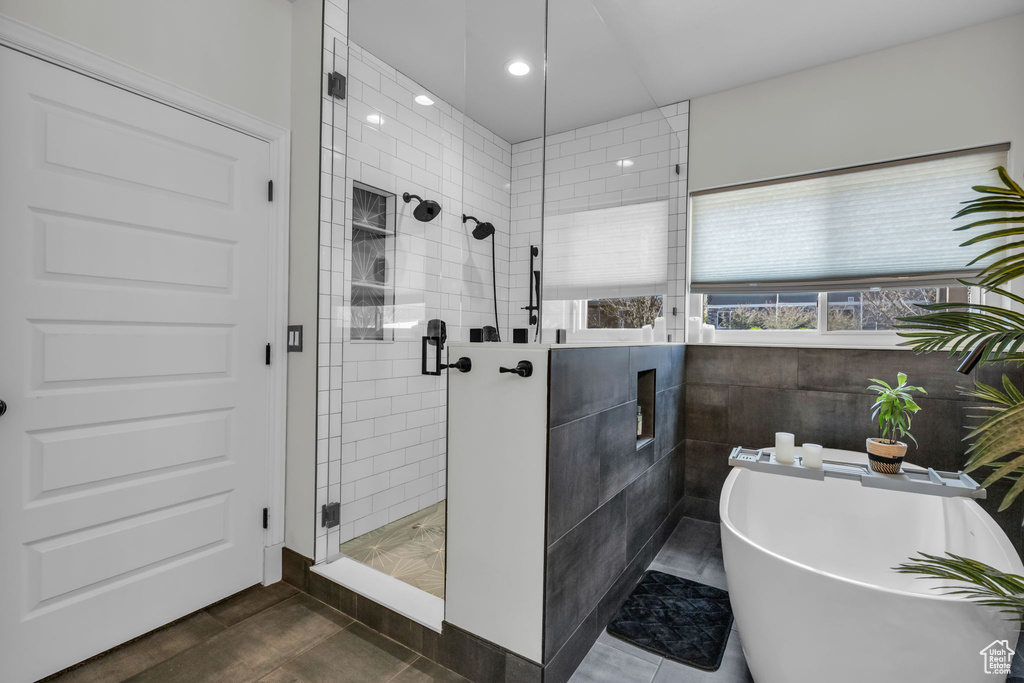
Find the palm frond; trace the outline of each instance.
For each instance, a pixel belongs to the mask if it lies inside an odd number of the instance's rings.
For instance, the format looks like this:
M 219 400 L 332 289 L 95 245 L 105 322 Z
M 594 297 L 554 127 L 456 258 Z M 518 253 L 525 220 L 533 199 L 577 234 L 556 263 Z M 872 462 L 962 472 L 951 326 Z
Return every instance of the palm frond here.
M 954 215 L 954 219 L 988 213 L 1004 214 L 978 220 L 956 228 L 956 230 L 971 230 L 979 227 L 1009 225 L 985 232 L 964 242 L 961 246 L 970 246 L 992 240 L 999 240 L 1004 242 L 973 260 L 970 265 L 986 259 L 998 253 L 1010 252 L 1009 256 L 989 264 L 979 273 L 976 285 L 988 289 L 1000 286 L 1024 274 L 1024 252 L 1018 251 L 1018 247 L 1024 246 L 1024 189 L 1011 178 L 1004 167 L 998 167 L 997 171 L 1004 187 L 986 186 L 976 186 L 972 188 L 982 196 L 964 202 L 965 206 Z
M 1008 377 L 1003 375 L 1001 389 L 976 381 L 974 389 L 960 389 L 961 395 L 995 405 L 979 407 L 987 414 L 971 416 L 983 419 L 964 439 L 973 441 L 967 450 L 969 458 L 964 470 L 970 472 L 984 466 L 995 469 L 981 485 L 987 487 L 1001 479 L 1024 473 L 1024 394 L 1014 386 Z M 1014 483 L 1004 497 L 998 511 L 1006 510 L 1024 489 L 1024 478 L 1016 476 Z
M 960 595 L 978 604 L 997 608 L 1011 620 L 1024 622 L 1024 577 L 1003 572 L 986 564 L 947 552 L 945 557 L 920 552 L 920 557 L 911 557 L 908 561 L 893 568 L 897 572 L 903 574 L 915 574 L 924 579 L 937 579 L 954 583 L 935 588 L 949 595 Z

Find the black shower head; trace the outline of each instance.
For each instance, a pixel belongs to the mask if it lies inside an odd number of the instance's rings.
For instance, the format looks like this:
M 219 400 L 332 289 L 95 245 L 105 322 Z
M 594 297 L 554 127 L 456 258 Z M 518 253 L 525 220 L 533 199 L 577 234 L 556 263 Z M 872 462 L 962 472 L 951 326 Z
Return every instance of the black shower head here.
M 483 240 L 494 235 L 495 231 L 495 228 L 491 222 L 480 222 L 477 218 L 463 214 L 463 223 L 465 223 L 469 220 L 474 220 L 477 224 L 472 233 L 474 238 L 478 240 Z
M 419 203 L 414 209 L 413 214 L 416 219 L 422 222 L 430 222 L 441 213 L 441 207 L 436 201 L 430 200 L 425 200 L 418 196 L 407 192 L 403 194 L 403 199 L 406 203 L 410 203 L 415 198 Z
M 480 223 L 474 228 L 472 233 L 474 238 L 478 240 L 482 240 L 494 235 L 495 229 L 491 223 L 487 222 L 483 223 Z

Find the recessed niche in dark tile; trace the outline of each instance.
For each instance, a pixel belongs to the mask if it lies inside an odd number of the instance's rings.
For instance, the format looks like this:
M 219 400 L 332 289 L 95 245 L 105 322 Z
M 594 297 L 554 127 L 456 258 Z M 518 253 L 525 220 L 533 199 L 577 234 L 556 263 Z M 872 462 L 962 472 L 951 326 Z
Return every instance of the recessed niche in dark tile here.
M 654 439 L 656 434 L 656 407 L 655 403 L 656 391 L 656 376 L 658 372 L 654 369 L 639 371 L 636 376 L 637 417 L 636 434 L 636 445 L 637 451 Z
M 556 426 L 625 403 L 629 400 L 629 347 L 609 347 L 603 348 L 551 349 L 550 392 L 550 426 Z

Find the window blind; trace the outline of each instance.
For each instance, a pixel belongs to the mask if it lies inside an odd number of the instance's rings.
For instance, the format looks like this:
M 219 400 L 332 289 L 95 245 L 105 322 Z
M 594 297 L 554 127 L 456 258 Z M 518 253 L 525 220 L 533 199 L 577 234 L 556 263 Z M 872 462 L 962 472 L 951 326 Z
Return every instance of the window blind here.
M 662 294 L 667 290 L 668 238 L 668 201 L 657 201 L 544 217 L 544 299 L 551 300 L 610 298 Z
M 698 293 L 734 293 L 756 289 L 767 292 L 828 291 L 882 287 L 940 286 L 954 284 L 957 277 L 970 277 L 980 269 L 968 270 L 964 265 L 994 244 L 960 247 L 971 235 L 953 229 L 969 221 L 950 221 L 963 202 L 976 196 L 971 186 L 999 184 L 994 167 L 1006 164 L 1006 145 L 967 152 L 832 173 L 705 193 L 694 193 L 691 199 L 691 291 Z

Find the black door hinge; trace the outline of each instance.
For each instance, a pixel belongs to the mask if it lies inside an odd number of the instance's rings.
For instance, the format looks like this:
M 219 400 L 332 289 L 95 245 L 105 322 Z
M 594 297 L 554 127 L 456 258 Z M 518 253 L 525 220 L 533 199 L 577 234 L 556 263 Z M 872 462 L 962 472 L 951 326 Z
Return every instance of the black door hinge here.
M 330 503 L 322 506 L 321 515 L 321 527 L 332 528 L 340 524 L 340 503 Z
M 262 511 L 262 521 L 263 529 L 269 529 L 269 513 L 268 508 L 264 507 Z
M 273 201 L 273 181 L 271 180 L 269 181 L 268 182 L 268 201 L 271 202 Z
M 346 77 L 337 72 L 333 72 L 328 75 L 327 87 L 328 95 L 334 98 L 344 100 L 346 92 Z
M 265 349 L 265 365 L 271 365 L 271 344 L 267 342 Z

